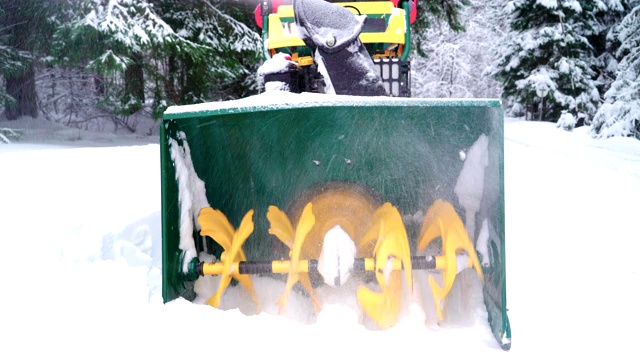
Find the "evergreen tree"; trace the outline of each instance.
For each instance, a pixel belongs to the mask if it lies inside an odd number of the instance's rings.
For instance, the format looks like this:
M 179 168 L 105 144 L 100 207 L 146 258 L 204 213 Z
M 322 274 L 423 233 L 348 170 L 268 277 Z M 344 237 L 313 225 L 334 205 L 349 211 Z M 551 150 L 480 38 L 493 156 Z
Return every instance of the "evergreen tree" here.
M 153 5 L 145 0 L 92 0 L 88 1 L 72 0 L 70 8 L 72 20 L 64 26 L 58 33 L 56 45 L 58 57 L 65 65 L 72 67 L 80 65 L 97 74 L 103 80 L 109 82 L 101 89 L 103 97 L 99 105 L 111 113 L 123 115 L 130 115 L 143 107 L 146 89 L 145 70 L 151 66 L 147 55 L 151 50 L 168 46 L 178 46 L 185 52 L 195 52 L 198 45 L 184 41 L 167 23 L 162 20 Z
M 256 90 L 256 86 L 245 80 L 255 73 L 260 53 L 260 36 L 235 18 L 245 14 L 238 10 L 239 3 L 215 0 L 196 0 L 188 2 L 176 0 L 71 0 L 74 20 L 58 32 L 57 51 L 59 59 L 68 62 L 68 67 L 87 63 L 87 68 L 100 75 L 115 82 L 102 102 L 103 106 L 113 112 L 128 115 L 140 109 L 148 97 L 153 99 L 151 105 L 154 117 L 159 117 L 167 106 L 174 104 L 184 104 L 239 97 Z M 72 59 L 67 55 L 80 48 Z
M 592 34 L 587 37 L 593 48 L 595 58 L 595 62 L 591 67 L 597 73 L 596 84 L 600 94 L 604 94 L 609 88 L 615 77 L 618 61 L 615 56 L 620 43 L 616 41 L 608 41 L 607 39 L 612 27 L 620 22 L 623 17 L 629 10 L 628 0 L 597 0 L 592 9 L 594 21 Z
M 9 95 L 6 91 L 3 81 L 5 77 L 14 76 L 22 71 L 27 63 L 31 61 L 32 58 L 30 53 L 18 50 L 15 48 L 8 45 L 8 37 L 6 33 L 8 24 L 6 22 L 4 9 L 0 6 L 0 25 L 0 51 L 0 108 L 7 106 L 15 106 L 15 99 Z
M 464 30 L 464 26 L 461 17 L 461 13 L 468 4 L 469 6 L 469 0 L 434 0 L 430 1 L 417 1 L 418 8 L 417 17 L 412 29 L 415 33 L 414 40 L 419 44 L 423 41 L 428 41 L 428 39 L 420 35 L 422 31 L 442 22 L 446 23 L 452 30 L 459 32 Z
M 446 26 L 455 32 L 460 32 L 464 30 L 461 18 L 461 13 L 466 5 L 468 5 L 468 0 L 435 0 L 431 1 L 418 1 L 417 6 L 417 17 L 411 27 L 412 37 L 412 48 L 417 50 L 414 58 L 418 56 L 426 59 L 429 55 L 421 50 L 432 41 L 431 34 L 427 31 L 436 26 Z
M 614 136 L 633 136 L 640 139 L 640 1 L 636 0 L 631 3 L 633 8 L 618 25 L 613 28 L 609 34 L 609 42 L 619 44 L 616 56 L 620 61 L 617 67 L 616 77 L 610 88 L 605 94 L 605 102 L 599 109 L 593 120 L 591 131 L 592 137 L 603 138 Z
M 257 82 L 255 76 L 261 57 L 261 39 L 259 35 L 240 20 L 249 21 L 248 14 L 241 3 L 234 1 L 210 0 L 195 0 L 187 8 L 181 0 L 158 0 L 154 2 L 162 17 L 184 40 L 201 45 L 197 53 L 183 51 L 178 47 L 165 47 L 159 51 L 166 51 L 163 64 L 167 69 L 163 82 L 167 101 L 171 103 L 194 103 L 215 100 L 224 100 L 242 97 L 257 91 Z
M 503 40 L 504 46 L 494 67 L 490 73 L 503 84 L 503 97 L 523 106 L 527 115 L 542 120 L 557 121 L 563 111 L 570 111 L 578 120 L 589 121 L 595 112 L 600 97 L 593 79 L 595 74 L 591 67 L 595 62 L 593 50 L 587 38 L 594 33 L 593 1 L 562 0 L 515 0 L 508 3 L 506 10 L 511 13 L 510 31 Z
M 58 1 L 40 0 L 0 0 L 0 69 L 5 85 L 4 90 L 0 92 L 0 100 L 4 101 L 4 114 L 7 119 L 12 120 L 24 115 L 34 117 L 38 116 L 37 96 L 35 86 L 35 76 L 36 64 L 39 57 L 46 55 L 53 30 L 51 18 L 55 16 L 59 5 Z

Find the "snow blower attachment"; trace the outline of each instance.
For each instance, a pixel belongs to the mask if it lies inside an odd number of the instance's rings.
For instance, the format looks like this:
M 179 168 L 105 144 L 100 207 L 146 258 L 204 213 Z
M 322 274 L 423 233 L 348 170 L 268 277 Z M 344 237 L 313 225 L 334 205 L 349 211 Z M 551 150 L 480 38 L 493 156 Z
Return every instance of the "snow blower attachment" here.
M 403 302 L 410 298 L 420 277 L 429 285 L 423 298 L 432 297 L 438 322 L 447 321 L 447 303 L 452 295 L 454 284 L 465 268 L 483 280 L 484 300 L 493 332 L 504 349 L 510 346 L 510 333 L 505 300 L 502 109 L 498 100 L 443 100 L 337 96 L 277 92 L 277 96 L 268 93 L 236 101 L 172 107 L 165 113 L 162 128 L 163 293 L 165 302 L 181 297 L 193 300 L 196 296 L 194 281 L 212 274 L 220 278 L 215 294 L 206 302 L 217 307 L 233 278 L 247 291 L 259 312 L 260 307 L 251 280 L 258 274 L 286 274 L 286 287 L 278 302 L 281 314 L 286 311 L 289 292 L 299 281 L 317 312 L 323 305 L 316 289 L 320 286 L 339 286 L 349 281 L 362 281 L 356 297 L 363 313 L 381 328 L 392 327 L 399 319 Z M 213 255 L 217 261 L 204 261 Z
M 350 95 L 334 95 L 273 91 L 241 100 L 172 107 L 165 112 L 161 129 L 163 257 L 163 295 L 165 302 L 181 297 L 194 300 L 201 295 L 202 281 L 216 277 L 215 288 L 201 301 L 219 308 L 229 287 L 236 283 L 248 292 L 258 314 L 262 309 L 253 283 L 256 277 L 273 277 L 284 281 L 284 290 L 275 302 L 281 314 L 285 314 L 292 291 L 303 292 L 316 313 L 322 311 L 323 299 L 318 289 L 324 286 L 339 287 L 351 281 L 357 284 L 357 304 L 367 320 L 381 330 L 398 324 L 407 305 L 419 302 L 438 324 L 447 325 L 447 305 L 452 299 L 468 295 L 456 279 L 471 275 L 480 282 L 489 324 L 502 349 L 510 349 L 511 337 L 506 308 L 504 237 L 503 153 L 503 115 L 499 100 L 438 100 L 385 97 L 384 77 L 373 71 L 361 33 L 369 19 L 355 17 L 346 7 L 379 9 L 378 4 L 391 4 L 391 10 L 379 19 L 377 31 L 384 31 L 399 13 L 409 22 L 409 17 L 391 2 L 327 4 L 319 0 L 296 0 L 291 12 L 283 5 L 264 19 L 296 23 L 305 40 L 285 47 L 315 49 L 309 63 L 324 66 L 324 75 L 307 77 L 298 53 L 275 55 L 269 59 L 285 65 L 264 67 L 283 71 L 263 71 L 264 79 L 297 79 L 283 88 L 305 91 L 311 83 L 299 79 L 331 79 L 335 92 Z M 352 17 L 346 21 L 328 22 L 319 13 Z M 285 45 L 269 38 L 269 48 Z M 296 15 L 294 22 L 282 14 Z M 400 54 L 395 43 L 393 56 Z

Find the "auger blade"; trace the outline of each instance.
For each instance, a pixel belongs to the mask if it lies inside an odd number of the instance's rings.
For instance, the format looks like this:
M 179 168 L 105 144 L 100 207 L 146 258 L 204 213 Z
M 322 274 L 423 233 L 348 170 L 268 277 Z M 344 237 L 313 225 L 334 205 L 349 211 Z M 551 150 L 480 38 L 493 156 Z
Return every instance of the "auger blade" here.
M 392 327 L 398 322 L 402 299 L 401 298 L 401 276 L 397 270 L 389 277 L 388 281 L 380 293 L 374 291 L 363 285 L 358 288 L 357 296 L 358 302 L 365 314 L 374 321 L 380 328 L 385 329 Z
M 450 291 L 452 287 L 458 272 L 457 255 L 463 251 L 468 255 L 471 263 L 471 267 L 475 269 L 480 279 L 485 281 L 477 254 L 469 237 L 462 221 L 451 204 L 438 198 L 428 210 L 422 227 L 418 245 L 418 250 L 424 250 L 431 241 L 438 237 L 442 237 L 442 255 L 436 258 L 437 268 L 442 270 L 442 278 L 444 286 L 440 286 L 431 274 L 429 277 L 429 284 L 432 291 L 438 317 L 438 321 L 443 321 L 443 301 Z
M 208 236 L 224 248 L 225 252 L 231 248 L 231 244 L 235 231 L 225 215 L 219 210 L 208 207 L 200 210 L 198 221 L 201 229 L 200 234 L 203 236 Z
M 401 310 L 402 294 L 402 284 L 400 271 L 393 268 L 393 260 L 400 260 L 405 272 L 407 284 L 410 290 L 412 286 L 412 273 L 411 258 L 408 240 L 405 228 L 398 210 L 389 203 L 385 203 L 374 214 L 373 230 L 367 231 L 367 236 L 371 236 L 372 231 L 378 231 L 378 239 L 374 250 L 376 278 L 381 288 L 382 293 L 376 293 L 363 286 L 359 288 L 357 296 L 359 303 L 366 315 L 375 321 L 381 328 L 387 328 L 396 324 Z
M 233 259 L 225 263 L 225 269 L 249 292 L 253 300 L 256 304 L 257 312 L 260 313 L 260 307 L 258 299 L 253 287 L 251 279 L 249 275 L 242 275 L 238 273 L 238 269 L 232 268 L 232 262 L 241 261 L 246 261 L 246 256 L 242 247 L 243 245 L 254 229 L 254 224 L 252 219 L 254 211 L 250 209 L 243 218 L 239 227 L 234 236 L 232 244 L 231 252 L 229 257 Z
M 210 208 L 203 208 L 200 212 L 198 219 L 201 229 L 201 235 L 210 237 L 223 247 L 224 251 L 221 257 L 223 268 L 216 293 L 208 299 L 207 304 L 215 307 L 219 307 L 222 295 L 229 285 L 232 277 L 236 279 L 249 292 L 257 307 L 257 311 L 260 312 L 260 308 L 258 299 L 253 287 L 250 276 L 239 274 L 233 264 L 241 261 L 245 261 L 246 259 L 242 246 L 254 229 L 252 218 L 255 211 L 249 210 L 242 220 L 238 230 L 234 230 L 227 218 L 221 211 Z
M 293 247 L 294 234 L 294 230 L 290 220 L 286 214 L 276 206 L 269 206 L 267 214 L 267 218 L 270 223 L 269 234 L 275 235 L 278 239 L 290 249 Z
M 274 206 L 270 206 L 267 216 L 271 224 L 269 233 L 275 235 L 291 249 L 290 254 L 290 259 L 291 263 L 285 288 L 277 303 L 281 314 L 285 314 L 288 301 L 288 295 L 295 284 L 300 281 L 309 294 L 316 310 L 319 310 L 319 302 L 314 292 L 307 274 L 300 274 L 300 257 L 305 238 L 315 223 L 315 218 L 312 211 L 312 203 L 308 203 L 303 210 L 295 230 L 295 234 L 293 238 L 293 242 L 290 246 L 290 240 L 293 233 L 293 228 L 286 214 Z

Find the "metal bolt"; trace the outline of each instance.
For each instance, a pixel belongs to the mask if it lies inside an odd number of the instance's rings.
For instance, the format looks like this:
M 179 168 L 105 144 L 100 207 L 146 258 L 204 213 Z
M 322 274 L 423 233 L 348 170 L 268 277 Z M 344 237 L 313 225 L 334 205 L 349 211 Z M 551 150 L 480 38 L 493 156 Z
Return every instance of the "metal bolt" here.
M 327 46 L 332 47 L 336 44 L 336 39 L 333 35 L 329 35 L 331 36 L 326 40 L 326 44 Z

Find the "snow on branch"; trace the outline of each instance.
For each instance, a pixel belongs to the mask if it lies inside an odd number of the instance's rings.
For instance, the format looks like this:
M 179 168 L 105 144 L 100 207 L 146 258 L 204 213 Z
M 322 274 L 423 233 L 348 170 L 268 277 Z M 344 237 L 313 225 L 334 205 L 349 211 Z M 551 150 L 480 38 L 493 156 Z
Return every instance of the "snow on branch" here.
M 20 131 L 15 130 L 7 128 L 0 128 L 0 143 L 10 144 L 12 141 L 10 140 L 17 140 L 21 139 L 22 135 Z
M 133 62 L 129 58 L 117 55 L 110 49 L 109 49 L 95 60 L 89 62 L 87 68 L 94 69 L 100 72 L 107 73 L 111 71 L 117 71 L 124 72 L 127 66 Z
M 591 129 L 591 135 L 596 138 L 606 138 L 614 136 L 633 137 L 640 139 L 640 4 L 628 13 L 617 27 L 617 39 L 621 44 L 616 56 L 622 58 L 617 68 L 617 75 L 609 90 L 605 94 L 605 102 L 600 108 L 594 117 Z
M 141 51 L 142 48 L 154 45 L 161 45 L 169 43 L 183 44 L 191 48 L 197 48 L 202 46 L 186 39 L 174 31 L 153 9 L 153 5 L 143 0 L 92 0 L 84 7 L 86 14 L 77 22 L 77 26 L 90 26 L 102 33 L 109 34 L 120 43 L 135 52 Z
M 517 88 L 523 90 L 528 89 L 534 92 L 539 97 L 546 97 L 547 94 L 555 92 L 557 88 L 555 80 L 558 77 L 556 71 L 548 71 L 548 69 L 544 67 L 540 67 L 533 70 L 530 75 L 523 79 L 515 82 Z
M 638 46 L 640 46 L 640 5 L 631 10 L 631 11 L 622 21 L 619 25 L 618 39 L 621 43 L 620 47 L 616 55 L 620 57 L 628 52 L 638 52 Z
M 210 20 L 207 24 L 201 23 L 191 25 L 202 29 L 202 37 L 206 36 L 207 41 L 218 46 L 223 45 L 232 47 L 234 51 L 238 52 L 247 51 L 255 51 L 259 46 L 261 39 L 259 35 L 244 24 L 223 12 L 209 0 L 202 1 L 210 11 Z M 220 35 L 226 35 L 225 38 L 229 38 L 233 41 L 226 41 L 226 44 L 219 44 Z M 210 33 L 206 27 L 211 24 L 214 24 L 217 33 Z

